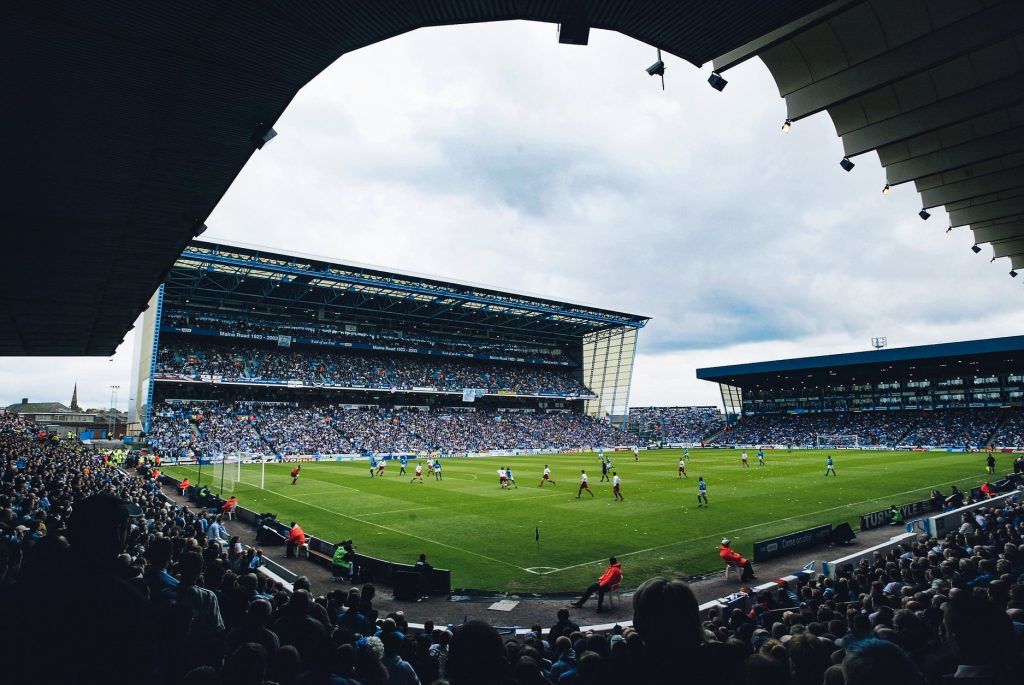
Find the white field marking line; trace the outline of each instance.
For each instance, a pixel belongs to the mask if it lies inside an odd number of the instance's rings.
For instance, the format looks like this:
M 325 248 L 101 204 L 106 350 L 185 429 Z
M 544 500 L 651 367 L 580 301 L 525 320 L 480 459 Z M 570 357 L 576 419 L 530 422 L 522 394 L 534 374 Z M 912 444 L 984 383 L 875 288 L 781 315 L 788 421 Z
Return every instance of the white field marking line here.
M 403 509 L 357 514 L 351 514 L 353 518 L 382 515 L 387 515 L 414 511 L 439 508 L 436 506 L 425 506 L 421 507 Z
M 361 520 L 354 516 L 338 512 L 279 493 L 272 493 L 278 496 L 291 500 L 303 505 L 322 510 L 328 513 L 355 521 L 362 524 L 371 526 L 428 543 L 444 547 L 514 568 L 521 571 L 530 572 L 529 570 L 506 561 L 497 559 L 452 545 L 416 535 L 394 528 L 376 523 Z
M 869 503 L 877 501 L 883 498 L 874 498 L 817 511 L 810 512 L 768 522 L 756 524 L 742 528 L 729 530 L 730 535 L 736 532 L 759 528 L 794 519 L 798 519 Z M 616 555 L 617 558 L 626 557 L 712 538 L 717 537 L 718 533 L 689 539 Z M 885 497 L 893 497 L 918 492 L 924 489 L 931 489 L 968 480 L 972 477 L 967 477 L 929 486 L 887 495 Z M 546 575 L 606 561 L 604 558 L 594 561 L 568 566 L 541 574 Z

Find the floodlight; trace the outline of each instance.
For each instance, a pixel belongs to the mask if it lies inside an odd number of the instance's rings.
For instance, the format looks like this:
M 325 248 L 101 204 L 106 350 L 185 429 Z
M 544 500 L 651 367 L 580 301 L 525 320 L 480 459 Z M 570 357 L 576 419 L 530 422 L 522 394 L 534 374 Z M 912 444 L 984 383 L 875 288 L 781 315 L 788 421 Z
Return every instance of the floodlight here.
M 971 246 L 971 248 L 974 253 L 980 253 L 981 251 L 981 247 L 976 244 Z
M 787 118 L 781 128 L 782 132 L 788 133 L 792 127 L 792 123 L 793 123 L 791 119 Z
M 953 229 L 953 227 L 951 226 L 949 226 L 946 231 L 947 234 L 951 233 Z
M 198 237 L 204 233 L 208 228 L 206 224 L 201 221 L 197 221 L 194 225 L 192 229 L 194 237 Z
M 652 76 L 663 76 L 665 72 L 665 63 L 660 59 L 646 69 L 647 73 Z
M 719 91 L 722 91 L 729 82 L 716 72 L 712 72 L 708 79 L 708 83 L 714 88 Z
M 1009 274 L 1012 278 L 1016 278 L 1018 274 L 1017 273 L 1015 270 L 1011 270 L 1009 273 Z
M 848 157 L 845 157 L 841 160 L 840 165 L 845 171 L 849 172 L 855 167 L 855 163 L 851 161 Z
M 657 48 L 657 61 L 646 69 L 647 73 L 651 76 L 660 76 L 662 89 L 664 92 L 665 84 L 664 76 L 666 68 L 665 64 L 662 59 L 660 48 Z
M 923 209 L 918 213 L 919 217 L 923 220 L 927 220 L 930 216 L 930 213 L 925 209 Z
M 890 185 L 887 183 L 881 191 L 883 195 L 887 195 L 890 193 L 891 189 Z
M 276 131 L 268 124 L 261 122 L 257 127 L 251 137 L 251 141 L 257 149 L 262 149 L 263 146 L 277 135 Z

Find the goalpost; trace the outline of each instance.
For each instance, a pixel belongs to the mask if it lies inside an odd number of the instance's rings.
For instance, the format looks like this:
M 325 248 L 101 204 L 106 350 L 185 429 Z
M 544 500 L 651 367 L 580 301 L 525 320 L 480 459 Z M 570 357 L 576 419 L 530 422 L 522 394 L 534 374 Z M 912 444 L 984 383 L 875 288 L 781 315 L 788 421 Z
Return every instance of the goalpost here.
M 819 449 L 836 448 L 860 448 L 859 436 L 855 435 L 815 435 L 815 447 Z
M 264 488 L 265 482 L 265 455 L 246 453 L 240 454 L 224 455 L 222 463 L 213 465 L 213 483 L 217 485 L 220 492 L 233 493 L 237 483 L 243 483 Z

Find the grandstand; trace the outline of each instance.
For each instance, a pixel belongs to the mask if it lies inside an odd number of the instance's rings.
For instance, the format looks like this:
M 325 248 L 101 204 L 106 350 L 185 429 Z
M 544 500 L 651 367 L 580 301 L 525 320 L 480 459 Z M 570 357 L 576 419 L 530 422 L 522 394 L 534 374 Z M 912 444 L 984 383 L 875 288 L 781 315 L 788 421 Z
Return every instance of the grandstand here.
M 171 457 L 240 454 L 285 456 L 415 452 L 462 453 L 501 450 L 576 449 L 631 440 L 624 429 L 637 337 L 646 317 L 300 255 L 271 252 L 247 246 L 194 241 L 174 264 L 147 310 L 135 360 L 133 420 L 150 435 L 151 444 Z
M 1008 337 L 699 369 L 696 377 L 719 384 L 728 425 L 713 441 L 720 445 L 871 447 L 899 449 L 998 450 L 1011 451 L 1024 447 L 1021 406 L 1024 402 L 1024 336 Z

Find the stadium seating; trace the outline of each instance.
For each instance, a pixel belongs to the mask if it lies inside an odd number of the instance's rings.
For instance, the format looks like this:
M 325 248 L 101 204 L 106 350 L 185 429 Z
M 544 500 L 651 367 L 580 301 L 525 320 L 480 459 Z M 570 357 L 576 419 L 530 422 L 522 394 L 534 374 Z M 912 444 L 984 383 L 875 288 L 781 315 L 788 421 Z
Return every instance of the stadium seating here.
M 682 673 L 696 682 L 805 684 L 874 682 L 945 682 L 1014 683 L 1024 670 L 1024 506 L 1013 500 L 966 515 L 960 528 L 941 539 L 919 537 L 825 576 L 808 573 L 750 591 L 752 607 L 700 615 L 696 597 L 684 582 L 653 578 L 639 585 L 633 596 L 634 618 L 602 633 L 584 633 L 562 616 L 548 633 L 530 632 L 504 642 L 495 629 L 479 620 L 426 632 L 409 624 L 400 612 L 380 619 L 372 604 L 373 586 L 312 597 L 307 579 L 295 578 L 288 584 L 258 571 L 261 553 L 207 540 L 208 514 L 175 505 L 151 479 L 129 476 L 79 445 L 38 436 L 38 428 L 9 413 L 0 415 L 0 653 L 6 682 L 60 683 L 71 682 L 138 683 L 386 682 L 391 672 L 404 674 L 403 682 L 512 683 L 675 683 Z M 59 658 L 34 658 L 44 645 L 60 645 Z M 408 567 L 392 565 L 381 574 L 408 572 Z M 372 567 L 374 559 L 363 556 L 357 562 Z M 125 503 L 139 508 L 135 519 Z
M 550 412 L 436 409 L 428 412 L 411 409 L 347 409 L 335 406 L 301 407 L 253 403 L 218 404 L 202 403 L 187 405 L 177 403 L 157 406 L 149 436 L 150 444 L 164 456 L 181 457 L 215 454 L 291 455 L 420 452 L 465 453 L 499 449 L 575 449 L 599 446 L 633 444 L 635 437 L 594 419 L 568 412 Z
M 300 383 L 312 387 L 346 387 L 406 390 L 425 389 L 460 392 L 467 388 L 517 395 L 579 396 L 591 394 L 567 367 L 547 367 L 540 365 L 501 363 L 407 354 L 383 354 L 325 349 L 309 349 L 261 348 L 238 344 L 169 340 L 160 347 L 157 363 L 157 377 L 167 379 L 207 379 L 215 377 L 222 381 L 258 384 L 277 384 Z
M 818 436 L 856 436 L 861 447 L 939 447 L 985 449 L 989 447 L 1024 447 L 1024 423 L 1020 409 L 942 409 L 931 411 L 844 412 L 813 414 L 763 414 L 744 417 L 715 438 L 715 444 L 729 444 L 815 446 Z
M 666 443 L 697 443 L 722 429 L 724 424 L 720 410 L 712 405 L 704 407 L 642 407 L 630 408 L 629 417 L 630 422 L 643 435 L 654 441 Z

